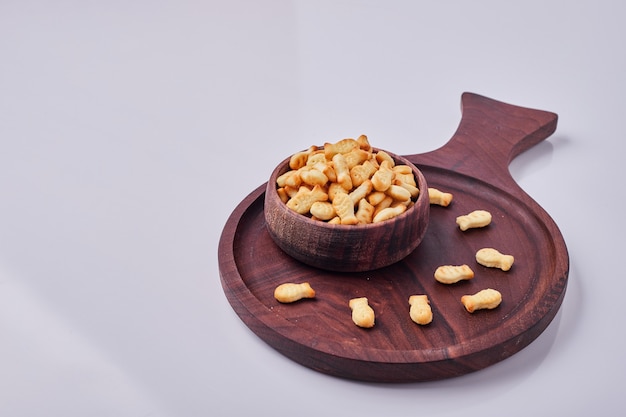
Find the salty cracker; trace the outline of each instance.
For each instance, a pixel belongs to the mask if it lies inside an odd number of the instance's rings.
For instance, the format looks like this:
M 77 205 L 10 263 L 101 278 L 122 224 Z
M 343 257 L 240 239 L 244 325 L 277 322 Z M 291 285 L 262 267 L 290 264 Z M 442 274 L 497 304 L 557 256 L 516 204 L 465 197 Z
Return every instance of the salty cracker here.
M 368 202 L 374 206 L 377 206 L 386 199 L 388 199 L 389 196 L 383 192 L 378 191 L 374 191 L 368 195 L 367 198 Z
M 312 145 L 308 149 L 304 151 L 298 152 L 292 155 L 289 162 L 289 166 L 292 170 L 296 170 L 306 165 L 309 157 L 312 153 L 318 149 L 318 146 Z
M 289 208 L 300 214 L 305 214 L 309 213 L 312 205 L 317 201 L 324 201 L 328 200 L 328 194 L 317 184 L 312 190 L 305 187 L 300 187 L 297 193 L 286 203 Z
M 372 223 L 373 217 L 374 217 L 375 207 L 367 201 L 368 200 L 364 198 L 359 201 L 355 214 L 360 224 L 367 224 Z
M 410 166 L 403 164 L 393 165 L 392 169 L 396 175 L 409 175 L 412 177 L 413 172 Z
M 411 170 L 411 173 L 407 173 L 397 172 L 394 169 L 394 179 L 415 187 L 417 187 L 417 183 L 414 175 Z
M 379 150 L 376 154 L 376 161 L 378 161 L 381 166 L 383 162 L 386 161 L 390 164 L 391 167 L 395 166 L 395 162 L 393 158 L 386 152 L 382 150 Z
M 310 189 L 309 187 L 305 186 L 294 187 L 288 186 L 284 186 L 283 189 L 285 193 L 289 198 L 293 198 L 301 188 L 305 188 Z
M 500 292 L 494 289 L 488 288 L 471 295 L 465 295 L 461 297 L 461 302 L 469 313 L 472 313 L 477 310 L 486 309 L 493 309 L 499 306 L 502 301 L 502 296 Z
M 380 191 L 386 191 L 391 185 L 394 178 L 394 174 L 392 170 L 392 165 L 388 161 L 384 160 L 381 164 L 379 168 L 373 175 L 371 179 L 373 185 L 375 190 Z
M 352 200 L 352 201 L 355 206 L 359 203 L 359 201 L 366 198 L 368 194 L 370 194 L 373 188 L 372 182 L 368 179 L 348 194 Z
M 311 186 L 314 186 L 318 185 L 323 187 L 328 183 L 329 179 L 324 173 L 319 170 L 315 168 L 306 169 L 302 167 L 299 171 L 299 176 L 304 183 Z
M 355 215 L 354 206 L 353 202 L 349 195 L 345 193 L 337 193 L 334 198 L 332 202 L 333 207 L 335 211 L 341 220 L 341 224 L 352 225 L 357 224 L 358 220 Z
M 493 248 L 483 248 L 478 250 L 475 256 L 478 263 L 482 265 L 487 267 L 498 268 L 504 271 L 508 271 L 512 266 L 514 262 L 514 258 L 512 255 L 504 254 Z
M 367 297 L 360 297 L 358 298 L 354 298 L 349 300 L 349 306 L 352 311 L 352 319 L 355 324 L 360 327 L 367 328 L 372 328 L 375 324 L 375 312 L 369 305 Z
M 372 204 L 376 210 L 374 213 L 374 216 L 380 212 L 380 211 L 385 209 L 393 204 L 393 198 L 385 193 L 385 197 L 376 204 L 370 201 L 371 205 Z
M 425 325 L 431 323 L 433 319 L 433 315 L 429 300 L 427 295 L 411 295 L 408 300 L 410 307 L 409 315 L 414 322 L 421 325 Z
M 379 203 L 375 205 L 375 212 L 374 216 L 375 216 L 380 212 L 385 209 L 390 207 L 393 203 L 393 199 L 392 197 L 385 194 L 385 195 L 384 199 L 379 202 Z
M 326 142 L 323 147 L 325 156 L 328 160 L 332 159 L 336 154 L 344 154 L 349 152 L 354 149 L 359 148 L 359 143 L 357 140 L 350 138 L 346 138 L 334 143 Z
M 283 203 L 287 203 L 290 197 L 287 193 L 284 187 L 281 187 L 277 189 L 277 193 L 280 199 Z
M 325 165 L 323 169 L 321 171 L 328 177 L 329 181 L 334 183 L 337 182 L 337 178 L 336 173 L 334 169 L 334 165 L 332 161 L 328 161 Z
M 406 203 L 411 202 L 411 192 L 399 185 L 391 184 L 385 192 L 388 195 L 399 202 Z
M 329 185 L 328 186 L 328 191 L 329 200 L 332 201 L 336 198 L 335 197 L 338 193 L 347 194 L 348 194 L 348 190 L 342 187 L 339 183 L 334 182 Z
M 277 179 L 277 186 L 281 188 L 287 186 L 294 188 L 298 188 L 301 184 L 302 180 L 300 176 L 300 172 L 297 170 L 288 171 L 281 175 Z
M 474 272 L 468 265 L 464 264 L 462 265 L 443 265 L 438 267 L 435 271 L 434 276 L 437 281 L 444 284 L 452 284 L 458 282 L 462 280 L 469 280 L 474 278 Z
M 352 181 L 350 176 L 350 172 L 345 158 L 342 153 L 337 153 L 332 157 L 332 161 L 334 165 L 334 169 L 336 174 L 337 182 L 345 189 L 349 191 L 353 188 Z
M 308 282 L 298 283 L 293 283 L 290 282 L 281 284 L 275 288 L 274 292 L 274 296 L 276 300 L 282 303 L 292 303 L 300 300 L 304 298 L 314 298 L 316 294 L 314 289 L 310 285 Z
M 314 152 L 310 154 L 309 155 L 307 160 L 305 166 L 313 167 L 321 165 L 324 165 L 328 164 L 328 160 L 327 160 L 325 155 L 321 149 L 320 151 Z
M 337 215 L 333 206 L 331 202 L 325 201 L 317 201 L 312 204 L 310 211 L 311 215 L 320 220 L 327 221 L 331 219 Z
M 306 165 L 298 170 L 299 171 L 311 169 L 315 169 L 323 173 L 327 177 L 329 181 L 336 182 L 336 175 L 332 161 L 327 160 L 322 150 L 310 155 Z
M 453 198 L 453 194 L 445 192 L 443 192 L 438 189 L 429 187 L 428 189 L 429 199 L 429 203 L 432 204 L 441 206 L 446 207 L 452 202 Z
M 403 204 L 396 204 L 398 205 L 388 207 L 377 212 L 373 218 L 372 223 L 377 223 L 383 221 L 388 220 L 397 216 L 403 213 L 407 210 L 407 206 Z
M 370 160 L 365 160 L 362 164 L 354 166 L 350 170 L 350 174 L 353 186 L 358 186 L 366 180 L 370 179 L 377 170 L 377 166 L 373 164 Z
M 372 151 L 372 148 L 366 135 L 360 135 L 356 140 L 359 146 L 359 148 L 368 151 Z
M 462 231 L 465 231 L 472 228 L 479 228 L 484 227 L 490 224 L 492 219 L 491 212 L 484 210 L 475 210 L 465 215 L 459 216 L 456 218 L 456 222 Z
M 358 148 L 354 148 L 350 152 L 343 154 L 349 169 L 351 169 L 354 167 L 363 163 L 367 160 L 371 158 L 372 154 L 369 152 Z
M 396 185 L 401 187 L 407 190 L 411 196 L 411 198 L 417 198 L 419 195 L 420 189 L 413 185 L 398 179 L 399 178 L 394 178 L 393 184 L 391 185 Z

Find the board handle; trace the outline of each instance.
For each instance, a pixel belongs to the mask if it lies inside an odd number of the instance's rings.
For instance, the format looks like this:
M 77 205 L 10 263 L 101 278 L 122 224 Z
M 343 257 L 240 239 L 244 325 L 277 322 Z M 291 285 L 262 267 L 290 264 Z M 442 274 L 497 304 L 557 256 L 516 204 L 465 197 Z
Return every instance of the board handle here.
M 461 96 L 461 120 L 456 131 L 450 140 L 440 148 L 430 152 L 405 157 L 418 166 L 423 165 L 435 166 L 471 176 L 496 186 L 507 187 L 513 185 L 517 186 L 509 171 L 509 164 L 516 156 L 550 136 L 556 129 L 558 117 L 555 113 L 517 106 L 494 100 L 477 94 L 466 92 Z

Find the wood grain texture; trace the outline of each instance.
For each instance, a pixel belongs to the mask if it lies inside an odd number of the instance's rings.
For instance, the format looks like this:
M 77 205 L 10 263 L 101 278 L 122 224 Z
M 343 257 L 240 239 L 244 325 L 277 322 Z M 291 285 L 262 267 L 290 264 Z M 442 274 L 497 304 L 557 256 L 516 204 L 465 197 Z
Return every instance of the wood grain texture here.
M 567 248 L 558 227 L 547 213 L 513 181 L 507 166 L 518 153 L 546 138 L 556 130 L 557 116 L 553 113 L 515 106 L 466 92 L 461 99 L 462 118 L 457 130 L 448 143 L 433 152 L 405 156 L 421 169 L 429 185 L 454 194 L 454 200 L 449 207 L 431 206 L 429 227 L 421 244 L 402 261 L 376 271 L 348 273 L 326 271 L 308 266 L 290 257 L 274 244 L 266 229 L 263 212 L 265 183 L 250 193 L 235 209 L 226 223 L 219 243 L 218 256 L 221 283 L 228 301 L 245 324 L 264 341 L 287 357 L 307 367 L 334 376 L 366 381 L 387 382 L 423 381 L 454 377 L 485 368 L 518 352 L 538 337 L 556 315 L 566 291 L 569 267 Z M 287 281 L 294 282 L 308 281 L 317 293 L 316 298 L 281 305 L 273 297 L 274 287 Z M 468 313 L 460 302 L 460 297 L 490 287 L 501 291 L 503 300 L 499 308 Z M 515 256 L 515 265 L 507 272 L 478 265 L 473 257 L 481 247 L 492 247 Z M 432 275 L 439 265 L 468 263 L 476 273 L 474 279 L 450 285 L 437 283 Z M 376 313 L 376 325 L 370 329 L 359 328 L 352 323 L 348 299 L 366 296 Z M 420 326 L 410 320 L 408 299 L 411 294 L 428 294 L 435 317 L 430 325 Z M 485 228 L 461 232 L 455 223 L 455 217 L 476 209 L 484 209 L 492 212 L 493 222 Z

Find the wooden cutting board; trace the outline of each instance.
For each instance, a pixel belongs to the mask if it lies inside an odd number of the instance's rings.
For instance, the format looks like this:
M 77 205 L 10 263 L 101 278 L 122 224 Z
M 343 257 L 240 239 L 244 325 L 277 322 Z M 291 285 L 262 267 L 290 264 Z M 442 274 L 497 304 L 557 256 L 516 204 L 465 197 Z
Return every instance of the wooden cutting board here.
M 556 224 L 546 212 L 515 183 L 508 170 L 509 163 L 515 156 L 551 135 L 556 130 L 557 114 L 511 105 L 471 93 L 463 93 L 461 100 L 462 117 L 457 130 L 448 143 L 433 152 L 406 156 L 423 172 L 429 186 L 452 193 L 455 198 L 449 207 L 432 206 L 428 230 L 421 245 L 404 260 L 383 269 L 360 273 L 335 273 L 307 266 L 287 256 L 274 244 L 265 228 L 263 212 L 264 183 L 253 191 L 237 206 L 227 221 L 220 239 L 218 253 L 221 284 L 231 306 L 244 323 L 259 337 L 282 354 L 300 364 L 326 374 L 363 381 L 392 382 L 424 381 L 454 377 L 484 368 L 513 355 L 537 338 L 554 318 L 564 298 L 569 270 L 569 258 L 565 242 Z M 494 288 L 502 292 L 503 302 L 495 309 L 468 313 L 460 302 L 461 295 L 474 293 L 485 288 Z M 274 288 L 281 283 L 308 281 L 316 291 L 316 298 L 281 305 L 273 297 Z M 507 272 L 477 264 L 474 253 L 482 247 L 493 247 L 516 258 L 513 267 Z M 353 325 L 348 300 L 356 297 L 367 297 L 376 314 L 376 325 L 369 330 Z M 440 284 L 432 277 L 437 266 L 468 264 L 475 272 L 474 279 L 450 285 Z M 428 294 L 434 316 L 432 323 L 421 327 L 410 320 L 408 299 L 411 294 Z M 461 232 L 455 222 L 456 217 L 478 209 L 489 210 L 494 218 L 488 227 Z

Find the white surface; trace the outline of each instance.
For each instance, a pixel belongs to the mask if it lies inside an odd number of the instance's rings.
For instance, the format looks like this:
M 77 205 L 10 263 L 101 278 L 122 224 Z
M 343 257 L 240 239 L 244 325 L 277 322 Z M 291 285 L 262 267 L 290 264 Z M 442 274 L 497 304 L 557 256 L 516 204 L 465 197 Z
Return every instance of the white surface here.
M 240 416 L 251 413 L 280 416 L 364 415 L 503 416 L 609 414 L 626 406 L 623 387 L 626 382 L 623 255 L 624 108 L 626 61 L 624 50 L 626 6 L 620 1 L 440 1 L 155 1 L 107 2 L 2 0 L 0 11 L 0 416 Z M 288 360 L 263 343 L 239 319 L 224 297 L 218 274 L 217 245 L 225 221 L 237 204 L 268 177 L 273 166 L 289 154 L 312 144 L 365 133 L 375 145 L 402 154 L 428 152 L 446 143 L 460 121 L 459 98 L 466 90 L 514 104 L 558 112 L 560 124 L 553 136 L 520 156 L 510 166 L 516 181 L 551 214 L 561 229 L 569 249 L 571 268 L 567 295 L 557 318 L 533 344 L 504 362 L 464 377 L 431 383 L 388 385 L 351 382 L 319 374 Z

